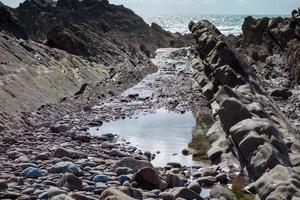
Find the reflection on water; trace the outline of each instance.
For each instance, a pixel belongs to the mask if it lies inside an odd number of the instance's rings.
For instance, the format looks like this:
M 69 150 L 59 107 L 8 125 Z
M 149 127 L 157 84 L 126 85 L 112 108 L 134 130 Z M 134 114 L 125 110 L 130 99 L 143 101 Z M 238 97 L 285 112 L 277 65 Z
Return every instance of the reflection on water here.
M 214 119 L 211 114 L 203 113 L 196 113 L 198 114 L 194 114 L 196 121 L 196 126 L 193 128 L 192 133 L 192 140 L 189 144 L 189 148 L 196 150 L 196 153 L 193 154 L 193 160 L 198 161 L 202 161 L 210 162 L 210 161 L 207 155 L 207 151 L 210 147 L 210 146 L 206 137 L 206 134 L 209 129 L 213 124 L 214 123 Z
M 197 132 L 197 128 L 203 128 L 202 122 L 200 119 L 196 120 L 195 118 L 203 115 L 194 115 L 189 112 L 182 114 L 168 111 L 164 108 L 156 110 L 155 114 L 140 115 L 133 119 L 125 119 L 107 123 L 106 123 L 98 129 L 100 130 L 92 129 L 90 134 L 96 135 L 106 133 L 112 133 L 117 134 L 133 144 L 132 145 L 136 146 L 143 151 L 150 151 L 151 153 L 160 152 L 152 162 L 154 166 L 164 166 L 169 162 L 180 162 L 182 165 L 191 166 L 198 163 L 193 160 L 192 156 L 183 156 L 181 152 L 185 147 L 186 149 L 188 145 L 192 140 L 192 133 Z M 206 152 L 208 147 L 206 138 L 204 133 L 204 136 L 198 137 L 199 136 L 193 138 L 201 141 L 202 146 Z M 201 126 L 197 123 L 201 122 Z M 199 146 L 197 146 L 198 150 Z

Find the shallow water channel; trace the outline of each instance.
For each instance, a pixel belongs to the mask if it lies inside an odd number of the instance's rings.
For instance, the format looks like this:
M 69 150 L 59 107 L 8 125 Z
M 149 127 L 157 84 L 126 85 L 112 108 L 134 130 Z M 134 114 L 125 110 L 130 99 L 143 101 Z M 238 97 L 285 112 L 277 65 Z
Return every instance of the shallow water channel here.
M 181 153 L 183 149 L 187 148 L 188 144 L 192 142 L 193 134 L 197 130 L 196 116 L 190 112 L 182 114 L 170 111 L 163 108 L 160 108 L 149 114 L 144 115 L 140 114 L 130 119 L 123 119 L 104 124 L 98 130 L 94 129 L 91 133 L 95 134 L 112 133 L 117 134 L 122 138 L 129 142 L 143 151 L 149 151 L 152 153 L 158 153 L 152 163 L 154 166 L 161 167 L 165 166 L 169 162 L 178 162 L 186 166 L 191 166 L 201 164 L 201 162 L 193 160 L 192 155 L 185 156 Z M 203 148 L 207 148 L 207 146 L 203 144 Z M 205 136 L 201 139 L 206 140 Z M 201 141 L 204 143 L 208 141 Z
M 97 106 L 100 110 L 113 113 L 110 115 L 118 115 L 123 112 L 125 117 L 107 120 L 101 127 L 91 128 L 89 132 L 93 135 L 101 135 L 107 133 L 112 133 L 120 136 L 120 142 L 124 142 L 123 139 L 144 152 L 149 151 L 157 155 L 152 164 L 157 167 L 163 167 L 169 162 L 178 162 L 185 166 L 204 165 L 203 158 L 207 157 L 206 154 L 208 147 L 208 143 L 205 135 L 208 127 L 205 115 L 209 112 L 205 105 L 206 101 L 193 77 L 193 70 L 187 58 L 187 49 L 158 49 L 156 57 L 152 61 L 157 66 L 158 70 L 154 73 L 147 76 L 137 84 L 112 99 Z M 181 153 L 183 149 L 186 149 L 189 145 L 198 151 L 192 151 L 194 155 L 185 156 Z

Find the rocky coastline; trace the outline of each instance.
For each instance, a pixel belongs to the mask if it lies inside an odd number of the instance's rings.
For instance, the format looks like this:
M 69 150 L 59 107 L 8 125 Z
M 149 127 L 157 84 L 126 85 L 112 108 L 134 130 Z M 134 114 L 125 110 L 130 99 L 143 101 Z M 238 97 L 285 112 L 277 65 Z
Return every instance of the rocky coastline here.
M 299 36 L 300 26 L 290 26 L 292 18 L 260 19 L 246 18 L 243 27 L 243 35 L 226 37 L 209 21 L 192 22 L 188 25 L 192 35 L 183 35 L 166 32 L 156 24 L 149 26 L 138 16 L 125 7 L 112 5 L 106 0 L 27 0 L 14 10 L 0 3 L 0 101 L 0 199 L 103 200 L 159 199 L 166 200 L 180 199 L 243 200 L 279 200 L 300 198 L 300 145 L 298 123 L 300 114 L 298 98 L 300 47 Z M 121 140 L 115 133 L 105 133 L 95 136 L 89 134 L 92 127 L 100 127 L 106 122 L 133 117 L 138 113 L 149 113 L 162 106 L 176 113 L 194 112 L 197 122 L 189 148 L 180 149 L 181 153 L 208 163 L 190 166 L 185 166 L 177 162 L 170 162 L 159 168 L 150 163 L 160 152 L 143 152 L 126 140 Z M 156 48 L 177 47 L 161 50 L 162 56 L 157 58 Z M 137 93 L 138 89 L 152 92 L 141 95 Z M 176 49 L 185 46 L 192 47 Z

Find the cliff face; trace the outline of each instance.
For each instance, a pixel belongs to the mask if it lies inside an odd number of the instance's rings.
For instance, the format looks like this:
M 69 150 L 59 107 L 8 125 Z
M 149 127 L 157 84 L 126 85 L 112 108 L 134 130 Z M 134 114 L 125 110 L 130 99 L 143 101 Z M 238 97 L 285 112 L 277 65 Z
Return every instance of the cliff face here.
M 12 9 L 2 4 L 0 6 L 0 81 L 1 119 L 0 130 L 5 130 L 9 128 L 17 128 L 24 125 L 33 125 L 41 121 L 54 119 L 56 117 L 81 108 L 96 101 L 119 92 L 140 80 L 147 74 L 157 70 L 151 62 L 149 56 L 153 55 L 156 48 L 169 46 L 171 42 L 181 37 L 164 31 L 157 25 L 148 26 L 144 21 L 130 10 L 121 6 L 110 5 L 106 0 L 60 0 L 56 1 L 48 0 L 27 0 L 16 9 Z M 34 110 L 38 112 L 33 114 Z
M 32 0 L 27 0 L 16 9 L 16 14 L 27 30 L 29 38 L 35 41 L 47 41 L 47 45 L 64 50 L 77 55 L 88 57 L 94 61 L 106 63 L 115 63 L 123 61 L 126 53 L 130 57 L 133 52 L 137 56 L 141 56 L 153 54 L 158 47 L 165 47 L 170 45 L 170 41 L 174 39 L 174 35 L 163 30 L 148 26 L 140 17 L 136 15 L 130 10 L 122 6 L 111 5 L 105 0 L 59 0 L 56 2 L 52 1 Z

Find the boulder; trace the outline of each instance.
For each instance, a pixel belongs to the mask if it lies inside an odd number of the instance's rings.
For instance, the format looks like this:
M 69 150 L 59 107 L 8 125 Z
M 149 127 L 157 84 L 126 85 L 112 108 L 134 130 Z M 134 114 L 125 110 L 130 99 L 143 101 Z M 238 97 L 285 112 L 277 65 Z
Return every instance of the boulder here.
M 68 161 L 64 162 L 59 162 L 52 166 L 49 170 L 51 173 L 68 173 L 66 172 L 72 173 L 77 176 L 81 175 L 82 171 L 81 171 L 80 167 L 79 167 L 73 163 Z
M 186 179 L 183 175 L 179 174 L 169 173 L 167 176 L 166 183 L 167 181 L 168 187 L 172 188 L 173 187 L 181 187 L 185 185 Z
M 202 189 L 198 182 L 197 181 L 193 181 L 186 187 L 189 189 L 193 191 L 198 194 L 200 194 L 202 190 Z
M 65 173 L 61 178 L 58 183 L 58 186 L 61 187 L 65 187 L 72 191 L 75 190 L 81 190 L 83 189 L 83 185 L 81 180 L 78 177 L 71 173 Z
M 229 189 L 224 187 L 221 185 L 216 185 L 214 186 L 213 186 L 210 192 L 210 197 L 213 198 L 220 198 L 222 197 L 226 199 L 227 200 L 236 200 L 235 196 L 234 195 Z
M 159 189 L 165 189 L 165 186 L 162 181 L 157 171 L 154 169 L 150 167 L 146 167 L 141 169 L 136 173 L 134 174 L 133 179 L 133 180 L 137 182 L 141 188 L 148 190 Z
M 196 180 L 200 186 L 205 187 L 210 187 L 214 185 L 216 182 L 217 184 L 217 182 L 216 178 L 211 176 L 206 176 L 208 177 L 201 177 L 197 179 Z
M 142 160 L 138 160 L 134 158 L 130 157 L 126 157 L 128 158 L 124 158 L 114 164 L 113 168 L 116 169 L 120 167 L 126 167 L 132 169 L 133 172 L 135 173 L 139 170 L 145 167 L 153 167 L 151 163 L 148 161 Z
M 286 100 L 293 95 L 293 92 L 288 89 L 273 89 L 275 90 L 271 91 L 270 96 L 274 97 L 278 97 Z
M 101 195 L 99 199 L 100 200 L 135 200 L 135 199 L 124 193 L 115 188 L 109 188 L 105 190 L 104 190 Z
M 188 199 L 199 200 L 203 200 L 203 198 L 199 195 L 201 194 L 198 194 L 193 191 L 192 190 L 185 187 L 177 187 L 172 189 L 168 192 L 170 193 L 176 198 Z
M 73 159 L 77 159 L 81 156 L 78 153 L 72 150 L 64 148 L 58 148 L 54 151 L 53 156 L 54 157 L 60 158 L 67 157 Z
M 43 177 L 44 175 L 41 171 L 36 168 L 33 167 L 29 167 L 27 168 L 21 173 L 22 175 L 23 176 L 27 178 L 31 178 L 36 179 L 40 177 Z

